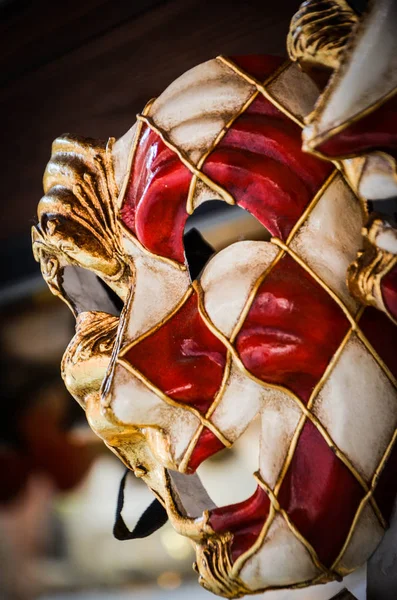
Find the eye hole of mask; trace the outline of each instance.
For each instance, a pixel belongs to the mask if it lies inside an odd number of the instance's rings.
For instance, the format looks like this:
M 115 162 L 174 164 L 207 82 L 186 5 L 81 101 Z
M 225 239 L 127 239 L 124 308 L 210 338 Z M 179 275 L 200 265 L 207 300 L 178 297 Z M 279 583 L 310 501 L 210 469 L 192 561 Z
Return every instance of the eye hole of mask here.
M 270 235 L 267 229 L 254 217 L 247 211 L 240 207 L 228 205 L 218 200 L 212 200 L 206 202 L 197 208 L 189 217 L 186 222 L 184 232 L 184 242 L 185 254 L 191 279 L 196 279 L 213 254 L 236 242 L 244 240 L 270 240 Z

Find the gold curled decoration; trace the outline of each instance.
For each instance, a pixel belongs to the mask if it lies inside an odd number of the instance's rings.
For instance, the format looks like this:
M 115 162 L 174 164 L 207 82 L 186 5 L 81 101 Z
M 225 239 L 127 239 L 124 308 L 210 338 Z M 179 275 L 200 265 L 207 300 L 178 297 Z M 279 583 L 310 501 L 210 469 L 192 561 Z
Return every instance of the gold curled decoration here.
M 195 569 L 199 575 L 199 583 L 206 589 L 225 598 L 234 599 L 241 598 L 247 595 L 251 595 L 253 592 L 234 572 L 230 552 L 230 544 L 232 540 L 232 534 L 228 533 L 216 534 L 207 539 L 205 543 L 196 545 L 197 562 L 195 564 Z
M 93 395 L 97 395 L 99 391 L 106 372 L 115 341 L 119 321 L 118 317 L 99 311 L 88 311 L 78 314 L 76 321 L 76 332 L 66 349 L 61 362 L 61 375 L 69 392 L 85 410 L 86 399 Z
M 193 292 L 193 287 L 190 285 L 182 297 L 170 312 L 159 322 L 147 331 L 142 334 L 133 340 L 122 347 L 118 354 L 119 359 L 120 358 L 124 357 L 127 352 L 136 345 L 148 337 L 154 334 L 170 320 L 183 306 L 191 296 Z
M 345 0 L 312 0 L 308 2 L 304 2 L 292 18 L 287 39 L 287 51 L 292 61 L 300 63 L 305 70 L 314 66 L 331 70 L 335 69 L 339 66 L 341 56 L 354 26 L 359 21 L 356 14 Z
M 177 147 L 170 141 L 166 132 L 158 127 L 150 117 L 141 114 L 137 115 L 137 119 L 147 124 L 150 129 L 160 137 L 166 146 L 172 150 L 178 157 L 182 163 L 192 174 L 197 176 L 201 181 L 222 197 L 225 202 L 231 205 L 235 205 L 235 201 L 232 195 L 219 185 L 214 182 L 194 165 L 184 151 Z
M 261 83 L 253 76 L 247 73 L 232 61 L 230 59 L 220 55 L 217 58 L 251 85 L 257 88 L 259 92 L 277 108 L 302 128 L 304 127 L 304 122 L 295 115 L 277 100 L 269 91 L 266 87 L 269 83 L 269 81 L 265 81 L 265 85 Z M 284 67 L 281 72 L 291 65 L 291 61 L 286 61 L 283 66 Z M 280 75 L 280 72 L 276 72 L 275 76 Z
M 75 265 L 92 271 L 104 281 L 123 299 L 126 295 L 131 284 L 132 265 L 126 262 L 117 225 L 115 206 L 117 187 L 114 176 L 112 150 L 114 139 L 110 138 L 107 142 L 69 135 L 65 135 L 56 139 L 52 146 L 52 154 L 43 178 L 44 194 L 38 205 L 38 224 L 32 228 L 33 251 L 35 258 L 41 265 L 43 276 L 51 291 L 67 303 L 76 316 L 77 312 L 72 300 L 68 298 L 62 287 L 62 273 L 65 266 Z
M 347 279 L 349 290 L 353 297 L 363 304 L 368 306 L 372 306 L 386 313 L 390 320 L 397 326 L 397 321 L 387 308 L 384 302 L 381 285 L 383 279 L 397 264 L 397 255 L 382 249 L 377 246 L 377 236 L 387 229 L 387 225 L 381 218 L 374 216 L 367 225 L 363 229 L 363 250 L 358 251 L 356 260 L 351 264 L 348 270 Z

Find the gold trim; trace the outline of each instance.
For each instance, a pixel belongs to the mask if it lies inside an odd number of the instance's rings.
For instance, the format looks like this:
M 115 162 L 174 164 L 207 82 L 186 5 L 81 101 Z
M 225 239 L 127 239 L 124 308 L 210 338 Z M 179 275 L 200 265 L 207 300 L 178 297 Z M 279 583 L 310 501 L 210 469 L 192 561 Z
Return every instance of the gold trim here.
M 362 512 L 369 500 L 372 494 L 370 489 L 363 498 L 360 503 L 356 512 L 350 528 L 344 543 L 341 550 L 332 564 L 331 569 L 338 570 L 338 564 L 342 558 L 347 548 L 356 529 L 357 524 Z M 342 574 L 345 575 L 345 573 Z
M 127 162 L 127 168 L 124 177 L 122 186 L 116 201 L 116 205 L 120 212 L 123 207 L 124 203 L 124 199 L 127 187 L 129 182 L 134 159 L 140 140 L 142 132 L 143 126 L 142 121 L 137 120 L 137 127 L 131 147 L 129 151 Z M 147 103 L 144 108 L 142 112 L 143 115 L 147 115 L 154 102 L 157 98 L 151 98 Z
M 124 357 L 127 352 L 133 347 L 138 344 L 145 339 L 153 334 L 157 331 L 162 327 L 180 310 L 190 297 L 193 293 L 193 287 L 189 286 L 182 298 L 178 302 L 172 310 L 159 322 L 150 329 L 136 338 L 128 343 L 119 350 L 118 357 L 120 358 Z
M 365 335 L 361 330 L 357 328 L 355 332 L 358 337 L 365 346 L 372 356 L 389 380 L 393 387 L 397 389 L 397 380 L 386 364 L 373 347 Z
M 388 459 L 392 451 L 397 439 L 397 428 L 396 428 L 383 456 L 376 469 L 373 476 L 371 486 L 375 489 L 378 483 L 379 478 L 384 467 L 386 462 Z
M 304 147 L 311 152 L 317 146 L 322 144 L 327 141 L 332 137 L 340 133 L 359 120 L 366 117 L 380 107 L 397 94 L 397 86 L 383 96 L 342 123 L 332 127 L 326 131 L 313 137 L 309 140 L 305 139 Z M 310 125 L 318 118 L 318 113 L 322 106 L 320 104 L 310 115 L 310 119 L 307 124 Z M 325 104 L 325 98 L 322 104 Z
M 118 222 L 119 226 L 122 231 L 121 233 L 127 237 L 137 248 L 143 252 L 149 257 L 160 261 L 166 263 L 175 268 L 181 271 L 187 271 L 187 266 L 172 259 L 159 255 L 153 253 L 144 246 L 133 234 L 128 228 L 122 220 L 118 216 Z
M 226 362 L 223 376 L 221 384 L 216 394 L 212 403 L 205 414 L 205 418 L 209 419 L 212 415 L 220 403 L 223 397 L 226 388 L 228 383 L 231 370 L 232 360 L 232 356 L 229 350 L 227 352 Z
M 216 58 L 221 61 L 232 70 L 239 75 L 250 84 L 256 87 L 259 92 L 277 108 L 302 128 L 305 126 L 303 121 L 301 120 L 284 106 L 273 96 L 270 93 L 264 86 L 269 84 L 268 80 L 263 85 L 254 77 L 245 72 L 229 59 L 221 55 Z M 288 60 L 281 66 L 285 66 L 281 71 L 276 73 L 274 78 L 282 73 L 289 66 L 294 63 Z
M 177 401 L 168 396 L 154 384 L 143 374 L 126 360 L 122 358 L 119 358 L 115 361 L 138 379 L 151 391 L 166 403 L 173 407 L 183 409 L 195 415 L 204 426 L 211 430 L 211 431 L 226 447 L 230 447 L 232 444 L 218 429 L 212 422 L 207 420 L 198 410 L 188 404 Z
M 362 210 L 364 220 L 368 220 L 369 216 L 368 201 L 360 194 L 358 186 L 355 190 L 353 185 L 347 173 L 345 164 L 343 160 L 331 159 L 327 156 L 326 160 L 333 163 L 336 167 L 341 173 L 344 181 L 347 185 L 351 191 L 354 197 L 358 199 Z M 319 157 L 323 160 L 326 157 Z M 311 154 L 315 154 L 314 152 Z
M 136 117 L 145 123 L 161 138 L 165 145 L 173 151 L 184 165 L 192 174 L 197 176 L 201 181 L 222 197 L 225 202 L 231 205 L 235 205 L 235 201 L 232 195 L 223 188 L 214 182 L 194 165 L 183 151 L 174 145 L 168 138 L 166 133 L 154 124 L 153 120 L 147 116 L 141 114 Z
M 331 568 L 337 568 L 338 563 L 342 560 L 343 557 L 354 533 L 358 520 L 368 501 L 371 501 L 378 482 L 379 477 L 385 463 L 388 459 L 396 441 L 397 437 L 397 429 L 396 429 L 374 473 L 372 478 L 371 485 L 368 492 L 361 502 L 357 510 L 353 521 L 343 546 L 340 552 L 336 558 Z M 383 522 L 382 527 L 386 530 L 388 526 L 382 515 Z
M 222 332 L 219 331 L 210 319 L 205 309 L 203 301 L 203 292 L 198 283 L 194 281 L 193 286 L 198 296 L 199 304 L 199 312 L 209 328 L 228 348 L 237 366 L 241 372 L 264 388 L 265 390 L 274 389 L 288 395 L 294 401 L 296 405 L 301 411 L 302 415 L 291 441 L 290 447 L 288 451 L 278 479 L 282 478 L 278 483 L 280 487 L 294 454 L 299 437 L 307 418 L 310 420 L 322 436 L 324 440 L 331 449 L 345 465 L 363 488 L 366 493 L 368 490 L 368 485 L 344 453 L 335 443 L 330 435 L 324 427 L 321 422 L 310 410 L 320 390 L 328 379 L 330 374 L 334 368 L 353 332 L 357 334 L 357 322 L 365 309 L 361 308 L 357 314 L 357 321 L 354 319 L 354 326 L 350 327 L 346 333 L 341 343 L 338 347 L 319 381 L 316 385 L 306 406 L 302 401 L 294 392 L 283 386 L 267 382 L 258 378 L 246 369 L 234 347 Z M 384 521 L 380 511 L 375 501 L 371 498 L 371 504 L 383 527 Z M 282 473 L 285 467 L 285 474 Z M 275 488 L 277 494 L 279 490 Z M 292 450 L 290 448 L 295 444 Z
M 250 291 L 244 306 L 239 316 L 230 336 L 230 343 L 233 343 L 239 333 L 256 297 L 256 295 L 260 287 L 266 278 L 277 264 L 281 260 L 285 254 L 283 250 L 278 252 L 278 253 L 272 261 L 264 271 L 257 279 L 254 283 Z
M 321 584 L 329 583 L 330 581 L 328 578 L 324 577 L 324 574 L 322 574 L 308 580 L 294 584 L 286 585 L 274 586 L 270 586 L 258 589 L 256 589 L 254 593 L 257 594 L 274 591 L 280 591 L 291 590 L 302 589 L 316 585 Z
M 305 424 L 306 420 L 306 415 L 302 414 L 296 427 L 293 435 L 282 466 L 274 488 L 274 493 L 278 495 L 286 474 L 289 468 L 295 453 L 296 447 L 298 443 L 299 438 Z
M 330 73 L 339 67 L 341 55 L 347 44 L 349 36 L 359 17 L 345 0 L 331 0 L 320 2 L 314 0 L 302 4 L 292 18 L 287 38 L 287 52 L 293 62 L 298 62 L 302 69 L 310 75 L 314 69 L 313 79 L 321 74 L 320 80 L 327 79 Z
M 178 467 L 178 471 L 182 473 L 186 473 L 186 470 L 192 454 L 199 439 L 204 429 L 204 425 L 200 424 L 197 429 L 195 433 L 191 439 L 180 463 Z
M 334 299 L 350 322 L 356 334 L 366 347 L 368 351 L 372 354 L 373 358 L 384 372 L 394 387 L 397 389 L 397 380 L 366 337 L 364 333 L 360 330 L 354 317 L 344 303 L 334 291 L 289 247 L 278 238 L 271 238 L 270 242 L 284 250 L 303 268 L 310 274 L 317 283 L 322 286 L 325 291 Z
M 308 541 L 299 531 L 293 523 L 288 514 L 284 509 L 281 509 L 280 512 L 294 536 L 304 545 L 309 554 L 314 565 L 321 571 L 322 571 L 329 581 L 340 580 L 339 574 L 334 572 L 326 567 L 321 561 L 317 553 L 312 545 Z
M 239 117 L 244 113 L 257 97 L 260 91 L 255 84 L 253 84 L 256 89 L 253 94 L 249 97 L 239 110 L 235 113 L 220 131 L 211 145 L 200 158 L 197 164 L 197 168 L 201 171 L 203 165 L 208 157 L 215 149 L 219 143 L 228 132 L 230 128 L 237 119 Z M 189 188 L 186 210 L 188 214 L 192 214 L 194 210 L 194 197 L 197 181 L 197 175 L 193 174 Z M 286 61 L 260 85 L 264 86 L 268 84 L 278 77 L 286 68 L 291 62 Z M 223 61 L 221 54 L 217 59 Z
M 220 131 L 211 145 L 200 158 L 197 164 L 197 169 L 201 170 L 207 158 L 215 149 L 219 143 L 228 132 L 230 128 L 238 117 L 242 115 L 255 99 L 259 93 L 257 89 L 236 113 L 230 119 Z M 193 174 L 190 184 L 186 207 L 186 212 L 191 215 L 194 211 L 194 197 L 197 181 L 197 175 Z
M 397 256 L 394 254 L 378 247 L 376 241 L 378 236 L 384 229 L 386 224 L 381 218 L 374 215 L 370 221 L 363 229 L 364 247 L 357 254 L 356 260 L 349 266 L 347 277 L 348 288 L 352 296 L 363 304 L 372 306 L 384 312 L 395 325 L 397 325 L 397 321 L 386 307 L 381 286 L 383 278 L 397 265 Z
M 336 178 L 339 173 L 340 172 L 335 168 L 323 183 L 310 202 L 304 211 L 301 216 L 295 224 L 288 236 L 286 240 L 286 245 L 290 244 L 300 228 L 305 222 L 309 217 L 327 190 Z M 341 175 L 342 182 L 343 180 Z
M 222 341 L 231 354 L 239 370 L 249 378 L 268 390 L 273 389 L 281 391 L 293 398 L 295 401 L 296 397 L 294 392 L 285 387 L 264 381 L 258 378 L 245 368 L 236 350 L 227 337 L 219 330 L 216 327 L 212 322 L 207 313 L 202 299 L 203 293 L 197 281 L 195 281 L 191 284 L 198 294 L 198 309 L 201 316 L 206 323 L 207 326 L 218 339 Z
M 313 271 L 305 261 L 287 245 L 278 238 L 272 237 L 270 241 L 273 244 L 284 250 L 286 252 L 305 270 L 309 273 L 316 282 L 329 294 L 342 310 L 354 329 L 356 329 L 356 322 L 354 317 L 344 303 L 339 297 L 322 279 L 318 274 Z
M 254 478 L 258 484 L 266 493 L 268 495 L 271 502 L 276 512 L 281 512 L 281 507 L 279 503 L 278 499 L 271 488 L 264 480 L 261 475 L 259 470 L 255 472 L 254 471 L 253 476 Z
M 273 504 L 271 504 L 268 516 L 260 533 L 255 541 L 255 543 L 250 547 L 248 551 L 239 556 L 234 563 L 232 572 L 234 576 L 238 576 L 246 563 L 263 545 L 266 537 L 273 522 L 276 512 Z

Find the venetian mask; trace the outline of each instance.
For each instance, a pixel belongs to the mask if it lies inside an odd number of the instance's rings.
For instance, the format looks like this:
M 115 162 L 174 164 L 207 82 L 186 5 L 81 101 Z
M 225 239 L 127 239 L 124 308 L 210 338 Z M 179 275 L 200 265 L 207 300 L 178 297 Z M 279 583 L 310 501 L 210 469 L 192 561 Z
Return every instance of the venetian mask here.
M 392 349 L 396 329 L 384 312 L 365 306 L 347 289 L 346 274 L 362 245 L 362 228 L 368 217 L 367 204 L 354 193 L 342 164 L 302 151 L 302 128 L 320 93 L 316 83 L 297 63 L 269 56 L 219 57 L 189 70 L 144 107 L 135 124 L 122 138 L 105 143 L 67 135 L 56 140 L 44 179 L 45 195 L 39 205 L 38 224 L 33 231 L 34 250 L 50 289 L 67 302 L 77 318 L 76 333 L 64 355 L 62 372 L 67 388 L 85 409 L 90 426 L 135 475 L 142 478 L 165 508 L 176 531 L 190 538 L 195 546 L 200 583 L 218 595 L 232 598 L 276 588 L 301 587 L 339 579 L 367 560 L 385 532 L 396 490 L 391 486 L 393 447 L 397 422 L 396 361 Z M 237 241 L 211 257 L 193 277 L 186 260 L 183 232 L 187 219 L 201 204 L 214 199 L 246 209 L 268 230 L 271 241 Z M 241 503 L 216 508 L 195 474 L 198 466 L 220 450 L 232 447 L 255 418 L 261 421 L 260 447 L 251 448 L 258 458 L 255 493 Z M 345 7 L 341 13 L 335 9 L 332 17 L 348 31 L 358 18 Z M 328 69 L 336 66 L 345 38 L 327 46 Z M 123 308 L 119 315 L 105 294 L 100 279 L 114 292 Z M 91 297 L 90 311 L 84 301 Z

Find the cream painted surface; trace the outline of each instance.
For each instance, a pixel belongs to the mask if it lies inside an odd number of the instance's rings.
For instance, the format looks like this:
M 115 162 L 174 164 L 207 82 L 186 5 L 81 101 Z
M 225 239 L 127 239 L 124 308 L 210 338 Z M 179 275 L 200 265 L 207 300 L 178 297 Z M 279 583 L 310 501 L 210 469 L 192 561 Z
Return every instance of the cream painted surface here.
M 336 568 L 343 575 L 351 571 L 364 563 L 375 550 L 383 535 L 384 531 L 379 522 L 370 504 L 368 502 L 360 515 L 351 539 L 343 555 Z
M 317 87 L 310 77 L 303 72 L 296 63 L 291 63 L 276 79 L 267 86 L 268 92 L 283 106 L 296 117 L 301 120 L 312 111 L 319 95 L 319 91 Z
M 238 439 L 258 413 L 261 407 L 264 393 L 264 388 L 241 372 L 232 359 L 232 364 L 228 380 L 220 402 L 212 415 L 211 420 L 216 426 L 226 437 L 229 441 L 234 442 Z
M 191 160 L 196 164 L 201 156 L 213 142 L 220 131 L 235 113 L 239 111 L 255 90 L 254 86 L 248 83 L 219 60 L 214 59 L 199 65 L 188 71 L 171 84 L 154 102 L 149 113 L 155 124 L 167 133 L 172 142 L 188 154 Z
M 276 514 L 267 536 L 264 544 L 256 554 L 248 559 L 240 573 L 240 578 L 252 589 L 282 585 L 288 585 L 309 580 L 320 574 L 319 570 L 315 567 L 307 550 L 291 531 L 283 518 L 280 514 Z
M 397 176 L 395 166 L 391 156 L 374 152 L 368 154 L 346 159 L 342 161 L 344 173 L 353 189 L 364 198 L 371 200 L 383 200 L 397 196 Z
M 324 94 L 324 103 L 322 100 L 317 122 L 305 130 L 305 138 L 309 139 L 314 135 L 322 134 L 335 126 L 345 122 L 349 119 L 367 108 L 391 91 L 397 86 L 397 38 L 396 34 L 397 12 L 397 3 L 393 0 L 378 0 L 372 4 L 372 8 L 367 17 L 363 19 L 355 41 L 355 46 L 346 64 L 334 78 Z
M 175 307 L 182 299 L 190 284 L 188 271 L 182 271 L 175 266 L 148 254 L 133 242 L 125 235 L 124 240 L 125 250 L 133 259 L 135 271 L 134 286 L 134 292 L 131 298 L 131 304 L 128 313 L 124 337 L 124 343 L 129 343 L 162 321 Z
M 261 427 L 260 458 L 259 462 L 260 468 L 260 473 L 264 481 L 273 489 L 276 483 L 285 459 L 295 431 L 302 413 L 292 398 L 282 391 L 269 389 L 266 393 L 265 400 L 265 405 L 261 414 Z
M 354 312 L 357 308 L 357 304 L 349 294 L 346 283 L 346 271 L 351 262 L 355 260 L 357 251 L 362 245 L 361 229 L 363 225 L 363 214 L 358 200 L 340 174 L 338 173 L 327 188 L 307 220 L 301 227 L 291 243 L 291 247 L 322 279 L 344 302 Z
M 272 262 L 278 253 L 278 249 L 273 245 L 267 242 L 242 241 L 232 244 L 213 257 L 205 268 L 201 277 L 201 283 L 204 293 L 204 302 L 206 310 L 212 322 L 226 336 L 230 336 L 245 305 L 255 283 L 260 276 Z
M 313 407 L 313 411 L 323 424 L 336 444 L 347 456 L 365 480 L 370 481 L 389 443 L 397 425 L 397 392 L 375 360 L 354 333 L 346 345 L 329 378 L 318 395 Z
M 126 424 L 137 425 L 158 426 L 164 429 L 165 434 L 169 436 L 171 444 L 171 453 L 176 461 L 181 460 L 191 439 L 200 424 L 199 419 L 192 413 L 182 408 L 175 407 L 168 404 L 153 392 L 133 374 L 126 370 L 124 366 L 118 364 L 115 368 L 113 379 L 112 410 L 117 419 Z
M 114 143 L 112 150 L 114 172 L 115 178 L 119 191 L 121 191 L 128 166 L 128 161 L 131 149 L 135 138 L 137 127 L 137 123 L 135 123 L 125 134 Z

